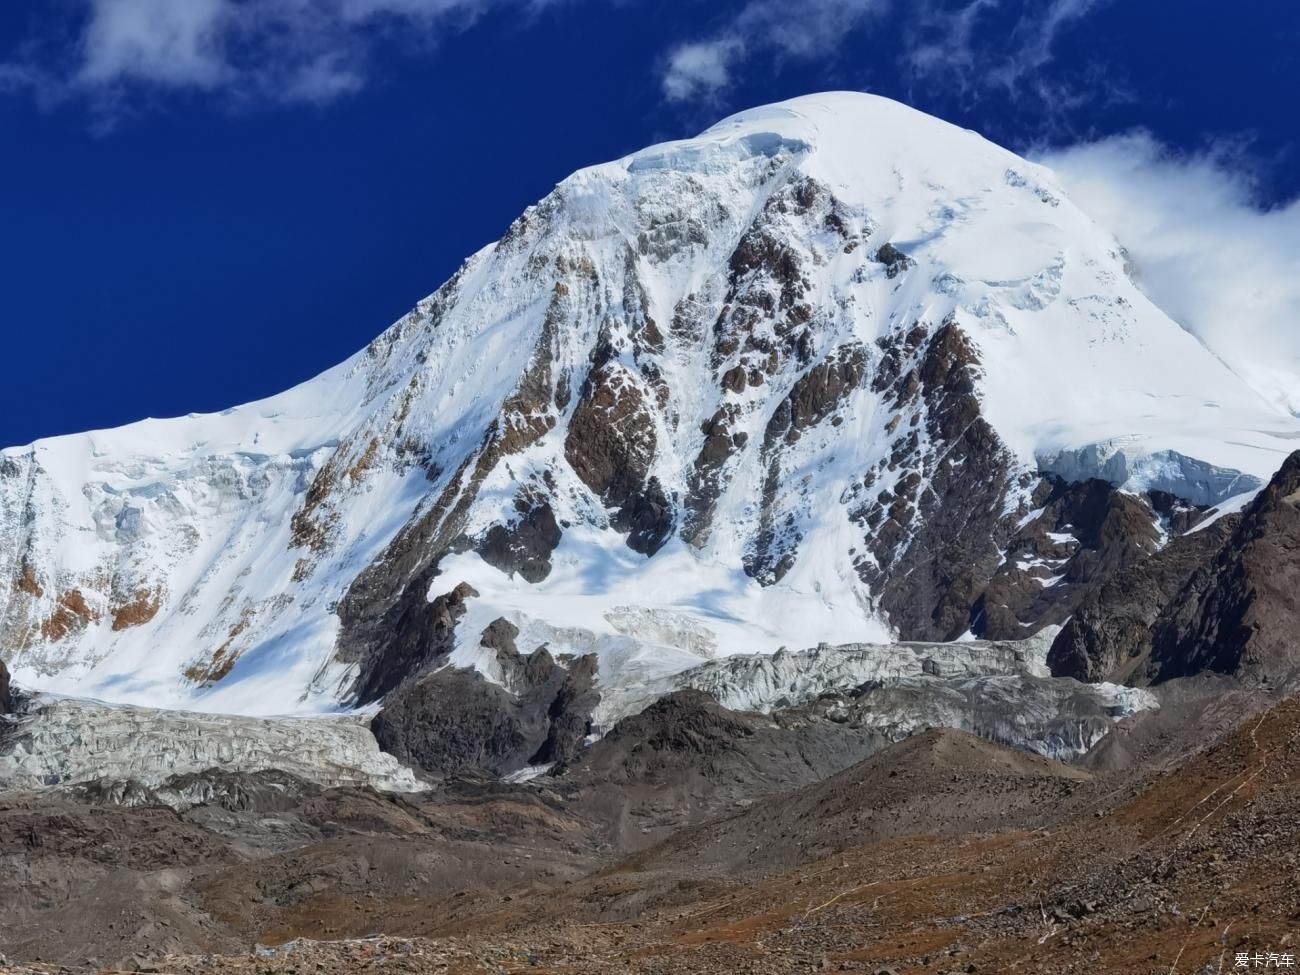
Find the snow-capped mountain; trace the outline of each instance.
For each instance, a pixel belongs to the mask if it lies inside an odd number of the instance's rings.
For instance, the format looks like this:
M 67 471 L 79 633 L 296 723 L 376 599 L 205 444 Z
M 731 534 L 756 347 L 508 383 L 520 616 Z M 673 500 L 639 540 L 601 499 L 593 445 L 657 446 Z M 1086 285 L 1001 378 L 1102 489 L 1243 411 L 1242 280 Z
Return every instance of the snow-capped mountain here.
M 872 95 L 828 93 L 742 113 L 689 140 L 661 145 L 571 175 L 417 307 L 349 361 L 282 395 L 227 411 L 46 440 L 0 454 L 0 651 L 21 685 L 130 703 L 248 713 L 317 710 L 373 702 L 408 674 L 449 660 L 502 679 L 479 635 L 500 616 L 517 626 L 519 648 L 598 654 L 600 682 L 643 681 L 722 655 L 839 642 L 1022 636 L 1063 619 L 1096 581 L 1134 554 L 1156 550 L 1193 510 L 1256 491 L 1296 443 L 1298 420 L 1258 395 L 1138 290 L 1120 244 L 1065 197 L 1052 174 L 968 132 Z

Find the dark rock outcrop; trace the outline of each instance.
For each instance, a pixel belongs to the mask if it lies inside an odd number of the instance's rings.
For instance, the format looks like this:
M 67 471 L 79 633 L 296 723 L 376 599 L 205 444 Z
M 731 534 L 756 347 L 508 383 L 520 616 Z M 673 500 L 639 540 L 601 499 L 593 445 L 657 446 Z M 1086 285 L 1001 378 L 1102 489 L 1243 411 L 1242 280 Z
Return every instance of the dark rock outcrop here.
M 1020 466 L 982 414 L 977 388 L 981 368 L 976 347 L 956 323 L 947 321 L 934 333 L 923 323 L 880 342 L 881 357 L 872 383 L 892 415 L 884 429 L 892 451 L 851 490 L 850 518 L 864 529 L 863 550 L 855 564 L 860 576 L 878 595 L 879 605 L 904 640 L 953 640 L 968 630 L 987 639 L 1021 639 L 1045 626 L 1064 622 L 1080 604 L 1126 566 L 1146 559 L 1159 549 L 1163 533 L 1191 525 L 1203 512 L 1169 497 L 1145 498 L 1127 494 L 1100 480 L 1072 482 L 1038 476 Z
M 1197 570 L 1209 561 L 1231 535 L 1240 519 L 1229 515 L 1198 531 L 1173 538 L 1166 547 L 1150 558 L 1128 564 L 1082 601 L 1054 641 L 1046 660 L 1054 676 L 1070 677 L 1083 681 L 1142 682 L 1152 643 L 1152 627 Z
M 611 522 L 615 528 L 628 534 L 628 546 L 644 554 L 652 554 L 664 544 L 673 529 L 672 510 L 659 482 L 648 474 L 656 449 L 656 433 L 643 386 L 633 373 L 614 362 L 593 368 L 584 385 L 581 398 L 570 421 L 565 442 L 565 457 L 579 478 L 615 512 Z
M 409 681 L 390 695 L 371 726 L 380 747 L 406 764 L 445 775 L 474 771 L 502 774 L 522 766 L 527 755 L 545 733 L 540 715 L 524 706 L 505 689 L 489 682 L 475 671 L 449 668 Z
M 884 747 L 888 739 L 874 731 L 827 720 L 812 709 L 794 709 L 771 717 L 728 710 L 702 690 L 681 690 L 659 699 L 640 713 L 624 718 L 553 780 L 557 788 L 573 790 L 583 811 L 608 825 L 609 842 L 626 849 L 641 849 L 667 837 L 678 826 L 708 820 L 759 800 L 826 777 Z
M 872 731 L 851 727 L 825 718 L 815 706 L 790 709 L 769 716 L 728 710 L 704 690 L 685 689 L 663 696 L 641 712 L 621 720 L 585 753 L 580 764 L 570 775 L 620 785 L 665 784 L 686 779 L 712 782 L 729 799 L 729 786 L 741 785 L 740 795 L 750 794 L 745 790 L 780 788 L 825 777 L 883 746 L 888 740 Z
M 13 710 L 14 702 L 11 690 L 9 674 L 3 660 L 0 660 L 0 714 L 7 713 Z
M 530 764 L 557 764 L 563 766 L 573 761 L 579 754 L 592 727 L 591 716 L 600 699 L 595 687 L 597 660 L 594 655 L 579 657 L 570 664 L 563 682 L 546 710 L 549 726 L 546 738 L 530 759 Z
M 548 576 L 551 569 L 550 556 L 561 540 L 562 533 L 550 504 L 542 498 L 532 499 L 524 495 L 516 499 L 515 506 L 519 517 L 513 523 L 492 525 L 475 548 L 484 561 L 506 573 L 519 575 L 530 583 L 540 582 Z
M 1152 675 L 1155 682 L 1205 671 L 1233 674 L 1251 682 L 1286 688 L 1300 679 L 1300 453 L 1292 453 L 1275 476 L 1244 511 L 1241 520 L 1218 553 L 1195 573 L 1157 624 L 1152 639 Z
M 687 689 L 664 696 L 639 713 L 620 721 L 600 743 L 598 752 L 593 754 L 593 765 L 619 768 L 619 778 L 632 781 L 646 779 L 670 769 L 690 769 L 705 773 L 716 772 L 724 765 L 727 756 L 739 754 L 739 742 L 755 733 L 749 722 L 724 708 L 707 692 Z
M 456 625 L 466 611 L 465 600 L 479 595 L 471 586 L 463 582 L 450 591 L 430 600 L 422 598 L 405 601 L 388 639 L 377 648 L 377 653 L 362 660 L 356 684 L 357 701 L 365 703 L 377 700 L 399 685 L 406 677 L 430 668 L 445 658 L 454 647 Z
M 876 261 L 886 266 L 886 277 L 892 279 L 901 273 L 915 266 L 915 262 L 891 243 L 887 242 L 880 247 L 876 254 Z
M 860 577 L 879 594 L 879 603 L 902 638 L 913 640 L 953 640 L 969 629 L 971 609 L 1002 561 L 1001 546 L 1014 530 L 1015 519 L 1007 513 L 1007 500 L 1019 476 L 1013 456 L 982 415 L 976 385 L 980 369 L 976 348 L 959 326 L 948 321 L 931 335 L 923 324 L 882 343 L 882 358 L 873 386 L 896 416 L 887 432 L 894 437 L 891 456 L 864 476 L 858 491 L 861 501 L 850 510 L 850 517 L 863 528 L 865 553 L 854 563 Z M 893 489 L 877 489 L 875 484 L 892 476 Z M 923 444 L 916 428 L 923 423 L 928 446 Z
M 448 667 L 408 681 L 389 695 L 371 727 L 380 747 L 403 762 L 443 776 L 467 773 L 507 774 L 528 765 L 571 761 L 579 752 L 591 726 L 591 714 L 599 699 L 594 687 L 596 658 L 584 657 L 564 662 L 555 660 L 544 646 L 525 656 L 498 645 L 503 685 L 493 684 L 476 671 Z M 514 637 L 496 622 L 485 631 L 485 638 Z
M 848 395 L 862 384 L 867 364 L 866 348 L 857 343 L 850 343 L 836 348 L 820 362 L 797 380 L 788 396 L 778 406 L 765 432 L 765 447 L 772 448 L 781 440 L 792 441 L 797 440 L 802 431 L 823 421 L 841 407 Z
M 492 649 L 512 655 L 517 654 L 517 646 L 515 640 L 519 633 L 518 627 L 503 617 L 493 621 L 485 628 L 480 636 L 480 645 Z
M 1017 531 L 1005 548 L 1006 560 L 990 581 L 973 614 L 973 630 L 987 639 L 1022 639 L 1044 625 L 1062 624 L 1089 595 L 1126 567 L 1146 560 L 1158 550 L 1161 539 L 1157 513 L 1145 499 L 1119 491 L 1106 482 L 1095 479 L 1074 484 L 1052 479 L 1043 481 L 1033 503 L 1042 513 Z

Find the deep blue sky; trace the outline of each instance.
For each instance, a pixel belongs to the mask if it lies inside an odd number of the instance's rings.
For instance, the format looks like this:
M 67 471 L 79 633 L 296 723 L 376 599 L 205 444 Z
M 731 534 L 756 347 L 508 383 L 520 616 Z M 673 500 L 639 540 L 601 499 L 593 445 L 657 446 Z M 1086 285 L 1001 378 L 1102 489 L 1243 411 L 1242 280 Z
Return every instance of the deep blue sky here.
M 113 4 L 200 3 L 196 0 L 25 0 L 0 7 L 0 445 L 154 416 L 219 409 L 285 389 L 350 355 L 445 279 L 466 255 L 499 236 L 514 216 L 572 170 L 665 138 L 688 136 L 734 110 L 816 90 L 846 87 L 874 91 L 975 129 L 1019 151 L 1092 140 L 1143 126 L 1174 152 L 1211 153 L 1255 180 L 1260 206 L 1278 206 L 1300 196 L 1300 5 L 1263 0 L 1232 5 L 1196 0 L 1175 4 L 1121 0 L 916 2 L 845 0 L 818 0 L 822 31 L 797 22 L 801 4 L 768 0 L 567 0 L 538 7 L 523 0 L 460 0 L 484 8 L 476 18 L 408 20 L 394 0 L 364 0 L 391 12 L 343 26 L 318 43 L 343 54 L 358 72 L 335 99 L 294 100 L 280 96 L 286 79 L 249 66 L 277 56 L 275 35 L 251 29 L 223 40 L 226 75 L 203 75 L 209 64 L 116 71 L 112 59 L 88 70 L 91 18 Z M 681 45 L 693 42 L 722 55 L 724 76 L 710 75 L 674 101 L 662 83 Z M 202 0 L 248 10 L 283 0 Z M 964 10 L 972 29 L 958 31 Z

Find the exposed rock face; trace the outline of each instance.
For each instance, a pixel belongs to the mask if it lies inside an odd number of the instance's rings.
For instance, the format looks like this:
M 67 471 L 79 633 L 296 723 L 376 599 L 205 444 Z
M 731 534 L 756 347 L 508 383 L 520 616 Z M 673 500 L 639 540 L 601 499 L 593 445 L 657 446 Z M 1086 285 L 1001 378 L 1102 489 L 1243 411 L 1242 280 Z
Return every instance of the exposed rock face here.
M 550 504 L 544 499 L 535 499 L 522 494 L 515 502 L 518 519 L 512 523 L 492 525 L 479 543 L 476 550 L 486 562 L 508 573 L 517 573 L 529 583 L 541 582 L 551 572 L 550 556 L 563 535 Z
M 667 539 L 673 527 L 672 509 L 658 481 L 648 473 L 657 448 L 655 426 L 642 381 L 631 371 L 613 362 L 593 369 L 584 384 L 580 400 L 571 418 L 565 444 L 565 456 L 578 478 L 615 512 L 610 524 L 628 534 L 628 546 L 644 554 L 654 554 Z
M 1173 538 L 1165 548 L 1149 558 L 1128 564 L 1082 602 L 1054 640 L 1047 661 L 1053 675 L 1093 682 L 1102 681 L 1146 683 L 1146 665 L 1151 651 L 1153 627 L 1196 572 L 1209 562 L 1233 533 L 1240 519 L 1231 514 L 1200 530 Z
M 0 714 L 8 713 L 13 710 L 14 703 L 10 687 L 10 679 L 8 671 L 3 661 L 4 660 L 0 660 Z
M 547 710 L 549 725 L 546 739 L 530 759 L 530 764 L 567 764 L 576 758 L 592 730 L 592 715 L 599 701 L 599 692 L 595 689 L 596 661 L 595 656 L 585 656 L 571 662 L 564 680 Z
M 475 771 L 505 775 L 529 765 L 570 761 L 578 752 L 588 732 L 598 696 L 594 690 L 595 659 L 587 657 L 560 663 L 543 647 L 525 656 L 503 646 L 496 651 L 503 683 L 492 683 L 475 671 L 448 667 L 408 681 L 389 695 L 371 727 L 380 747 L 404 762 L 442 776 Z M 494 623 L 490 640 L 514 636 Z
M 609 824 L 610 842 L 629 850 L 646 847 L 669 835 L 676 825 L 700 822 L 839 771 L 887 744 L 885 736 L 811 713 L 775 720 L 761 715 L 728 710 L 707 693 L 683 689 L 665 696 L 638 713 L 622 720 L 567 768 L 556 769 L 555 788 L 575 789 L 577 804 L 584 812 Z
M 1152 667 L 1155 682 L 1208 670 L 1282 687 L 1293 687 L 1300 676 L 1300 453 L 1292 453 L 1275 476 L 1244 511 L 1239 524 L 1212 560 L 1198 569 L 1157 624 L 1153 634 Z
M 642 712 L 618 723 L 593 751 L 585 766 L 612 770 L 611 761 L 617 761 L 623 781 L 642 781 L 662 774 L 669 769 L 696 771 L 706 776 L 718 774 L 728 761 L 741 755 L 743 742 L 756 734 L 754 723 L 723 707 L 708 693 L 697 690 L 681 690 L 659 699 Z
M 496 619 L 487 626 L 480 635 L 480 645 L 484 647 L 499 651 L 499 657 L 503 654 L 511 658 L 517 657 L 517 649 L 516 638 L 519 634 L 519 628 L 502 616 Z
M 971 611 L 1001 561 L 1001 546 L 1014 528 L 1015 493 L 1032 482 L 982 415 L 977 390 L 980 359 L 962 328 L 948 321 L 932 334 L 922 324 L 880 343 L 884 357 L 872 385 L 893 415 L 887 430 L 892 439 L 890 453 L 866 474 L 857 493 L 864 499 L 850 514 L 863 529 L 865 553 L 854 563 L 860 576 L 879 596 L 879 604 L 903 640 L 953 640 L 970 628 Z
M 1052 478 L 1041 483 L 1032 503 L 1039 514 L 1015 533 L 1005 548 L 1005 559 L 975 608 L 972 621 L 974 632 L 992 639 L 1020 639 L 1044 625 L 1061 624 L 1087 596 L 1128 565 L 1147 559 L 1159 548 L 1162 536 L 1157 513 L 1146 499 L 1119 491 L 1100 479 L 1071 484 Z
M 478 594 L 473 588 L 463 583 L 448 592 L 429 600 L 420 599 L 407 601 L 400 616 L 396 619 L 389 639 L 383 643 L 377 656 L 363 658 L 356 684 L 357 701 L 364 703 L 377 700 L 393 689 L 407 676 L 419 673 L 435 665 L 447 656 L 454 647 L 456 625 L 466 611 L 465 600 Z
M 894 244 L 887 242 L 878 249 L 875 259 L 878 262 L 887 266 L 887 278 L 893 279 L 899 274 L 915 266 L 915 262 L 897 248 Z
M 474 671 L 447 669 L 410 681 L 389 696 L 382 711 L 375 717 L 371 728 L 381 748 L 401 761 L 435 773 L 448 774 L 481 769 L 497 775 L 525 765 L 527 756 L 545 734 L 542 717 L 536 709 L 524 708 L 511 694 Z

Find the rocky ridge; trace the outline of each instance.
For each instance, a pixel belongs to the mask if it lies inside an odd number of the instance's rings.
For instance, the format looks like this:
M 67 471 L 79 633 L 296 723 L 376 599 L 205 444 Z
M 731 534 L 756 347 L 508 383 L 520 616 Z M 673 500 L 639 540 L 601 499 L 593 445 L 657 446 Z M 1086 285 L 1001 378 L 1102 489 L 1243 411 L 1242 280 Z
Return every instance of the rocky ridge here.
M 1300 623 L 1300 610 L 1294 596 L 1300 537 L 1296 498 L 1300 493 L 1300 452 L 1292 453 L 1267 485 L 1242 511 L 1217 518 L 1174 539 L 1161 552 L 1120 572 L 1077 612 L 1053 643 L 1047 660 L 1054 674 L 1089 680 L 1117 680 L 1137 685 L 1155 683 L 1208 671 L 1232 675 L 1279 689 L 1295 688 L 1298 677 L 1295 634 Z

